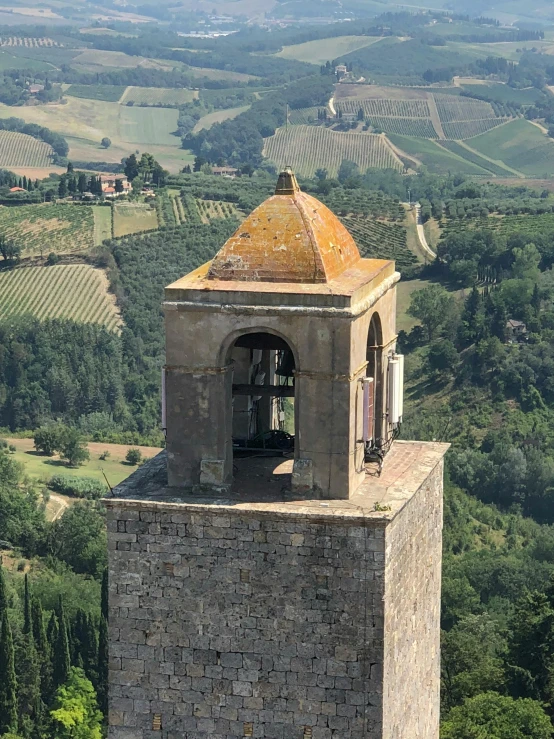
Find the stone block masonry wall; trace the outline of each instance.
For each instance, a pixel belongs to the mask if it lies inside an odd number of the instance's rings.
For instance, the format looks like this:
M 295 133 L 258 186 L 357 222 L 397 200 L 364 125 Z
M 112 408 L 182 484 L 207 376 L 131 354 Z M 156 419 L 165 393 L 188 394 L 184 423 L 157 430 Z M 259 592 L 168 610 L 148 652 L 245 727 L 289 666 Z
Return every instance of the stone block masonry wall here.
M 384 738 L 389 739 L 438 739 L 440 714 L 440 609 L 442 542 L 442 507 L 443 465 L 442 460 L 431 473 L 424 484 L 386 529 L 384 688 Z
M 110 571 L 110 739 L 233 739 L 248 736 L 276 739 L 377 739 L 382 737 L 383 651 L 383 608 L 385 553 L 385 521 L 346 523 L 338 515 L 333 523 L 305 517 L 210 506 L 123 501 L 111 501 L 108 508 Z

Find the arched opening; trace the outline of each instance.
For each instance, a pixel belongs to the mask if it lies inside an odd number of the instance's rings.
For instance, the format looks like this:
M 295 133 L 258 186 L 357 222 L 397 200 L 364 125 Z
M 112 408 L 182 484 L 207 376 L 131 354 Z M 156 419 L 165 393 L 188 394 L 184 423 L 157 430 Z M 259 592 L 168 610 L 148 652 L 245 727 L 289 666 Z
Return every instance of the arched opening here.
M 373 446 L 379 449 L 383 443 L 383 415 L 384 411 L 383 402 L 384 395 L 383 380 L 383 360 L 382 355 L 383 349 L 382 344 L 383 342 L 381 321 L 378 313 L 373 313 L 369 327 L 366 354 L 367 366 L 366 375 L 374 379 L 373 388 Z
M 232 412 L 231 432 L 233 460 L 236 474 L 238 461 L 254 457 L 259 458 L 285 457 L 293 459 L 295 448 L 294 398 L 295 394 L 294 373 L 296 366 L 294 353 L 287 341 L 282 336 L 266 331 L 254 331 L 239 335 L 227 350 L 227 362 L 232 368 L 231 402 Z M 270 460 L 263 469 L 275 468 Z

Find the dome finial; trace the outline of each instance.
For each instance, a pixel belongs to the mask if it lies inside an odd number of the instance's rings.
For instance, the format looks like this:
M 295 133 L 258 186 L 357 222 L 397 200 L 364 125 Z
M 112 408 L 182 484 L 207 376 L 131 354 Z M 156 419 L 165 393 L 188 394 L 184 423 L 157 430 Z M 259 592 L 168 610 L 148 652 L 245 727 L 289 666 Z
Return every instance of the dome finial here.
M 291 167 L 287 166 L 283 170 L 279 175 L 277 185 L 275 191 L 275 195 L 291 195 L 297 192 L 301 192 L 299 186 Z

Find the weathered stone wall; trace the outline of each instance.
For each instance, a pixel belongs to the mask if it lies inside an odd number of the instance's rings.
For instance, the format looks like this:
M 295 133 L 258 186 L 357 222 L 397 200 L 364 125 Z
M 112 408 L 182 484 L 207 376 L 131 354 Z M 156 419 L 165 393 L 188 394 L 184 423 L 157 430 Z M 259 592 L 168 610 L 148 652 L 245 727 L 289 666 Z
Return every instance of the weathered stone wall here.
M 442 464 L 438 466 L 392 520 L 366 518 L 353 506 L 348 514 L 296 515 L 227 506 L 113 500 L 108 505 L 110 568 L 110 739 L 232 739 L 247 736 L 281 739 L 438 739 L 439 633 Z M 161 729 L 151 730 L 159 716 Z
M 229 739 L 246 735 L 252 722 L 253 737 L 302 739 L 311 730 L 313 739 L 381 738 L 384 526 L 345 526 L 205 510 L 197 513 L 188 507 L 122 503 L 122 508 L 109 509 L 110 581 L 110 738 L 117 739 L 160 737 L 167 739 Z M 154 714 L 161 714 L 162 733 L 151 731 Z
M 441 591 L 443 461 L 434 468 L 424 484 L 386 529 L 384 686 L 384 738 L 389 739 L 439 739 L 440 687 L 440 599 Z

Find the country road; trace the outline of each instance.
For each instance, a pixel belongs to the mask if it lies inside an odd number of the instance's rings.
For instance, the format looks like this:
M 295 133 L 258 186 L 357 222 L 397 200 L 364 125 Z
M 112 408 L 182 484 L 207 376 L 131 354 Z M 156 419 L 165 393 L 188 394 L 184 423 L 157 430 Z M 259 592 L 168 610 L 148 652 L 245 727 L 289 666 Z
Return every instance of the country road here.
M 421 207 L 419 203 L 415 203 L 416 221 L 416 225 L 419 241 L 422 248 L 426 256 L 427 256 L 432 260 L 436 259 L 436 255 L 429 246 L 426 237 L 421 217 Z
M 54 493 L 50 493 L 50 503 L 55 502 L 59 507 L 51 514 L 50 521 L 54 521 L 61 517 L 61 516 L 68 507 L 67 501 L 62 497 Z

